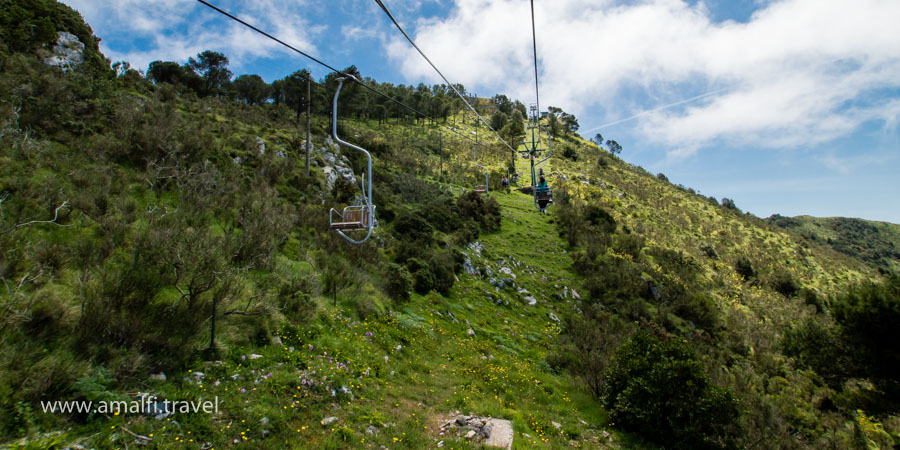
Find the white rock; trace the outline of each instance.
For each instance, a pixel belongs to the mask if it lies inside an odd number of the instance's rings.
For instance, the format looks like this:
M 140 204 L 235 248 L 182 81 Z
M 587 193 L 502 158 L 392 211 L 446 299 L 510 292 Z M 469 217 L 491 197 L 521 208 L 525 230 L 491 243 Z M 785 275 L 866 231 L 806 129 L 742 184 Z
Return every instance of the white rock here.
M 50 66 L 59 67 L 68 70 L 83 63 L 85 45 L 73 34 L 63 31 L 57 32 L 58 38 L 57 43 L 52 48 L 53 56 L 44 59 L 43 63 Z
M 253 360 L 258 359 L 263 357 L 263 355 L 257 354 L 250 354 L 249 357 L 249 359 Z
M 334 422 L 338 420 L 338 418 L 334 416 L 330 416 L 332 417 L 327 417 L 322 420 L 321 423 L 322 425 L 327 426 Z
M 467 331 L 467 334 L 472 337 L 476 337 L 474 336 L 476 335 L 473 329 L 469 328 Z
M 476 433 L 474 430 L 470 430 L 465 436 L 466 439 L 473 439 Z
M 166 381 L 167 379 L 165 372 L 161 372 L 157 374 L 151 374 L 149 378 L 150 378 L 151 381 Z
M 499 447 L 500 448 L 511 449 L 514 436 L 514 432 L 512 424 L 509 420 L 497 419 L 492 418 L 488 422 L 485 427 L 486 434 L 488 435 L 488 439 L 484 443 L 485 446 Z
M 534 306 L 537 304 L 537 300 L 532 296 L 528 295 L 530 296 L 526 296 L 525 299 L 526 300 L 528 305 L 530 306 Z

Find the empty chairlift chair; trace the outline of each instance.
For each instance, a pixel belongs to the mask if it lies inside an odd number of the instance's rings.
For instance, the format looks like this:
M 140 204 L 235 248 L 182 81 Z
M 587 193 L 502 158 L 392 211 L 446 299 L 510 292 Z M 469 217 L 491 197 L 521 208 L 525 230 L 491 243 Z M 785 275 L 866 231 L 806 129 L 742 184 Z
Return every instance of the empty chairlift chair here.
M 333 111 L 332 134 L 338 144 L 363 152 L 367 159 L 367 175 L 362 176 L 361 185 L 366 203 L 362 205 L 346 206 L 341 212 L 333 208 L 330 210 L 329 217 L 330 228 L 334 230 L 348 241 L 355 244 L 362 244 L 370 237 L 377 223 L 375 219 L 375 207 L 372 203 L 372 158 L 369 152 L 362 148 L 344 141 L 339 138 L 337 134 L 338 100 L 345 77 L 337 78 L 338 85 L 333 102 Z M 344 232 L 357 232 L 366 231 L 365 237 L 359 239 L 355 239 L 349 236 Z

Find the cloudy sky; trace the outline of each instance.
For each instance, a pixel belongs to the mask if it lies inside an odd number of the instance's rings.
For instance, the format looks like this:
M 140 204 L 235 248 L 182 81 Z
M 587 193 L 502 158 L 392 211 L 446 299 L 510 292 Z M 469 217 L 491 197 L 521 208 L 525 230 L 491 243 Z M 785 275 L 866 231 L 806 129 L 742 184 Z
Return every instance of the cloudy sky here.
M 734 198 L 739 207 L 763 217 L 773 214 L 859 217 L 900 223 L 900 33 L 900 0 L 656 0 L 634 1 L 592 0 L 535 0 L 542 110 L 552 104 L 576 115 L 586 138 L 599 133 L 624 145 L 623 158 L 708 195 Z M 208 48 L 227 54 L 234 73 L 258 73 L 269 82 L 304 67 L 323 77 L 326 70 L 231 22 L 193 0 L 63 0 L 82 13 L 102 39 L 101 48 L 110 59 L 127 61 L 140 70 L 156 59 L 182 61 Z M 448 78 L 485 97 L 502 92 L 527 104 L 534 101 L 529 1 L 523 0 L 383 0 L 395 16 Z M 439 77 L 399 34 L 373 0 L 217 0 L 212 2 L 338 68 L 355 64 L 363 74 L 384 81 L 408 84 L 440 82 Z

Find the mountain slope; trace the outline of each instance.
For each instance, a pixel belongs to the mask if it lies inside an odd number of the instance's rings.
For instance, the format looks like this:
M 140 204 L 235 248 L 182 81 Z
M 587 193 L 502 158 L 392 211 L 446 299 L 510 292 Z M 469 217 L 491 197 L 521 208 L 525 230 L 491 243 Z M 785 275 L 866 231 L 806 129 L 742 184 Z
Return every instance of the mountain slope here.
M 900 225 L 885 222 L 869 221 L 861 219 L 836 217 L 820 218 L 808 216 L 786 217 L 776 215 L 766 219 L 769 223 L 801 235 L 810 241 L 830 247 L 840 252 L 859 259 L 876 268 L 896 272 L 900 267 Z
M 898 430 L 893 364 L 896 344 L 884 337 L 897 312 L 890 282 L 864 263 L 705 198 L 627 163 L 570 132 L 554 138 L 554 156 L 544 168 L 556 197 L 546 216 L 537 212 L 530 195 L 498 186 L 512 155 L 522 184 L 528 184 L 529 161 L 513 155 L 465 114 L 447 114 L 450 131 L 434 123 L 367 113 L 361 89 L 342 94 L 355 113 L 340 115 L 339 134 L 373 152 L 378 228 L 366 245 L 352 246 L 328 229 L 328 210 L 354 202 L 364 161 L 357 152 L 335 146 L 328 135 L 327 98 L 318 100 L 312 120 L 314 164 L 306 175 L 304 140 L 294 110 L 283 102 L 252 104 L 221 94 L 200 95 L 182 84 L 146 80 L 135 72 L 97 74 L 80 68 L 68 73 L 43 66 L 33 53 L 5 54 L 0 79 L 0 166 L 0 276 L 5 285 L 0 343 L 0 421 L 6 445 L 120 447 L 135 443 L 156 446 L 285 448 L 476 447 L 483 439 L 446 424 L 457 412 L 511 420 L 516 448 L 604 447 L 847 447 L 892 445 Z M 216 400 L 215 413 L 177 412 L 158 419 L 138 412 L 59 413 L 42 410 L 42 401 L 130 401 L 143 394 L 179 401 Z M 472 132 L 480 132 L 479 161 L 490 171 L 491 194 L 483 197 L 470 192 L 485 176 L 472 162 Z M 331 73 L 314 87 L 325 97 L 337 86 Z M 501 107 L 496 98 L 478 100 L 485 112 Z

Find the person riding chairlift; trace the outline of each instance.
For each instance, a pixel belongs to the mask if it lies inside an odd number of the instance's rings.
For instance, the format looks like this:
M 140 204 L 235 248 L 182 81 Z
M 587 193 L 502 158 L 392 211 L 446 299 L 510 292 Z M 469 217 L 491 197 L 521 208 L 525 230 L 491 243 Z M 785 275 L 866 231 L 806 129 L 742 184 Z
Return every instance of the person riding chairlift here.
M 549 188 L 545 179 L 542 168 L 541 170 L 540 168 L 539 175 L 539 182 L 537 186 L 537 192 L 539 193 L 543 193 L 548 192 Z
M 509 187 L 509 181 L 506 175 L 503 175 L 501 179 L 501 184 L 503 188 L 505 188 Z

